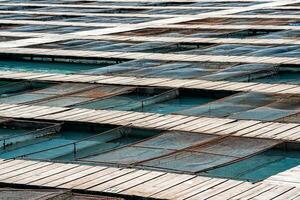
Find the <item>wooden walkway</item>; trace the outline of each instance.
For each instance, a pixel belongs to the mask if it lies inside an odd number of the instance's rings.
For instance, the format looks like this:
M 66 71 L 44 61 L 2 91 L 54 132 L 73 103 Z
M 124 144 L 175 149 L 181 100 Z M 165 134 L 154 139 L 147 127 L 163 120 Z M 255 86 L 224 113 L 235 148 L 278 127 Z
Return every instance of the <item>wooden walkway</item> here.
M 299 3 L 300 0 L 289 0 L 285 1 L 278 1 L 264 2 L 259 4 L 231 9 L 227 9 L 215 11 L 208 12 L 190 16 L 186 15 L 178 15 L 174 16 L 170 15 L 166 16 L 162 15 L 159 17 L 167 17 L 167 19 L 159 19 L 148 22 L 144 22 L 136 24 L 130 24 L 120 25 L 116 27 L 102 28 L 84 31 L 80 31 L 69 34 L 62 34 L 58 37 L 51 38 L 51 40 L 46 36 L 39 37 L 39 39 L 35 38 L 24 39 L 24 40 L 2 42 L 1 45 L 3 47 L 22 47 L 30 45 L 34 45 L 43 44 L 51 42 L 56 42 L 66 40 L 67 36 L 73 36 L 68 39 L 74 39 L 78 36 L 83 35 L 101 35 L 112 34 L 129 31 L 139 30 L 147 28 L 156 27 L 163 27 L 172 26 L 184 28 L 180 25 L 176 25 L 177 23 L 181 23 L 190 21 L 194 20 L 205 19 L 211 17 L 221 17 L 227 15 L 231 15 L 243 12 L 266 8 L 282 6 Z M 151 15 L 129 14 L 116 14 L 100 13 L 99 16 L 105 16 L 134 17 L 147 17 Z M 23 11 L 8 11 L 2 10 L 0 13 L 13 14 L 11 13 L 19 14 L 43 14 L 43 12 Z M 284 29 L 295 30 L 299 30 L 297 26 L 283 26 L 279 28 L 279 26 L 275 26 L 271 29 Z M 71 13 L 58 13 L 57 11 L 56 16 L 67 15 L 73 14 Z M 51 12 L 44 12 L 45 15 L 51 15 Z M 73 13 L 74 15 L 79 16 L 82 14 L 80 13 Z M 241 26 L 237 28 L 248 28 L 245 26 Z M 92 13 L 93 17 L 99 14 Z M 154 17 L 158 17 L 160 15 L 152 15 Z M 193 0 L 190 2 L 199 2 Z M 89 15 L 85 13 L 84 16 Z M 153 2 L 152 0 L 147 2 Z M 53 12 L 52 15 L 56 15 Z M 232 25 L 231 28 L 235 28 Z M 182 2 L 181 0 L 177 2 Z M 208 28 L 204 26 L 203 28 Z
M 284 171 L 280 173 L 270 177 L 264 181 L 272 183 L 279 185 L 287 186 L 293 186 L 300 187 L 300 165 L 285 171 Z
M 233 9 L 241 7 L 242 6 L 231 7 L 233 6 L 213 6 L 215 7 L 203 5 L 199 6 L 154 6 L 148 5 L 144 6 L 140 5 L 136 6 L 116 5 L 105 4 L 101 5 L 97 4 L 76 4 L 78 5 L 70 4 L 60 4 L 52 3 L 54 4 L 44 3 L 30 3 L 18 2 L 14 3 L 4 2 L 0 2 L 0 6 L 21 6 L 40 7 L 44 7 L 65 8 L 94 8 L 94 9 L 98 8 L 100 9 L 104 8 L 117 9 L 138 9 L 165 10 L 170 10 L 168 9 L 175 10 L 201 10 L 214 9 Z M 276 7 L 271 7 L 269 8 L 280 9 L 285 9 L 285 7 L 278 6 Z M 250 1 L 246 1 L 244 0 L 244 2 L 252 2 Z M 163 0 L 165 1 L 163 2 L 169 2 L 167 1 Z M 150 2 L 154 2 L 156 1 L 152 1 Z M 211 1 L 209 2 L 213 2 L 215 1 Z M 227 1 L 225 2 L 229 2 L 231 1 Z M 234 2 L 236 1 L 232 1 L 230 2 Z M 109 1 L 112 2 L 114 1 Z M 116 1 L 119 2 L 121 1 Z M 129 1 L 132 2 L 134 1 Z M 174 2 L 176 1 L 171 1 Z M 184 1 L 187 2 L 189 1 Z M 200 2 L 202 1 L 197 1 Z
M 300 41 L 297 39 L 277 39 L 247 38 L 243 39 L 239 38 L 218 38 L 214 37 L 206 38 L 184 37 L 174 37 L 152 36 L 128 36 L 124 35 L 120 36 L 116 35 L 106 35 L 94 36 L 82 35 L 80 36 L 76 36 L 76 39 L 89 40 L 107 41 L 130 42 L 159 42 L 180 44 L 184 43 L 189 44 L 242 44 L 267 45 L 299 45 Z M 86 27 L 88 26 L 95 27 L 99 27 L 103 26 L 108 27 L 113 27 L 118 24 L 106 23 L 92 23 L 74 22 L 48 21 L 20 20 L 0 20 L 0 25 L 1 23 L 10 24 L 21 24 L 26 25 L 30 24 L 35 25 L 59 25 L 78 26 L 82 26 Z M 43 36 L 52 37 L 59 37 L 58 34 L 45 33 L 19 32 L 10 32 L 0 31 L 0 36 L 13 37 L 45 37 Z
M 109 2 L 152 2 L 162 2 L 162 0 L 101 0 L 97 2 L 104 2 L 102 3 Z M 163 0 L 163 2 L 207 2 L 207 0 Z M 210 2 L 240 2 L 240 0 L 210 0 Z M 242 1 L 249 2 L 270 2 L 270 0 L 244 0 Z M 95 2 L 92 0 L 86 0 L 86 2 Z
M 299 199 L 300 195 L 300 188 L 297 186 L 279 186 L 275 183 L 263 182 L 254 183 L 218 178 L 211 178 L 199 176 L 161 172 L 124 168 L 120 168 L 100 166 L 92 166 L 80 164 L 69 164 L 22 160 L 0 160 L 0 182 L 2 183 L 66 189 L 76 190 L 80 190 L 126 196 L 131 196 L 150 197 L 160 199 L 193 199 L 197 200 L 204 199 L 254 199 L 258 200 L 281 199 Z
M 292 57 L 253 56 L 233 56 L 211 55 L 199 55 L 185 54 L 163 53 L 152 53 L 130 52 L 103 51 L 93 51 L 71 50 L 52 49 L 36 48 L 10 48 L 5 46 L 5 43 L 0 44 L 1 46 L 0 51 L 0 55 L 8 55 L 38 57 L 70 58 L 79 59 L 109 59 L 126 60 L 143 59 L 163 61 L 204 62 L 234 63 L 257 64 L 277 64 L 296 65 L 300 65 L 300 58 Z M 36 44 L 31 40 L 23 40 L 27 47 L 30 43 L 32 45 Z M 54 38 L 48 38 L 43 41 L 46 42 L 53 43 Z M 10 43 L 9 46 L 13 46 Z
M 165 25 L 164 28 L 175 29 L 201 29 L 220 30 L 245 30 L 249 29 L 262 30 L 300 30 L 300 27 L 298 26 L 294 26 L 284 25 L 280 26 L 272 25 L 226 25 L 222 24 L 218 25 L 203 24 L 197 25 L 190 24 L 188 25 L 182 24 L 184 25 L 177 24 L 175 25 Z M 157 25 L 155 26 L 151 26 L 148 28 L 158 28 L 161 26 Z
M 222 7 L 222 6 L 213 7 L 209 6 L 180 6 L 140 6 L 142 5 L 136 6 L 116 5 L 111 5 L 87 4 L 75 4 L 77 5 L 71 4 L 58 4 L 52 3 L 54 4 L 44 3 L 14 3 L 0 2 L 0 6 L 25 6 L 36 7 L 40 7 L 69 8 L 81 8 L 86 9 L 90 8 L 95 9 L 102 9 L 106 8 L 113 9 L 126 9 L 131 10 L 129 9 L 139 10 L 143 10 L 147 9 L 154 10 L 208 10 L 213 9 L 211 10 L 220 9 L 232 9 L 237 8 L 239 7 L 234 7 L 226 6 Z M 285 9 L 285 7 L 276 7 L 276 9 Z
M 96 40 L 135 43 L 150 42 L 177 44 L 238 44 L 271 46 L 300 45 L 299 38 L 293 34 L 276 39 L 262 37 L 241 39 L 230 36 L 226 38 L 218 37 L 218 34 L 244 32 L 254 30 L 271 32 L 275 31 L 296 32 L 300 30 L 298 23 L 300 17 L 298 13 L 300 0 L 171 0 L 89 0 L 75 3 L 69 0 L 64 3 L 18 2 L 0 1 L 0 14 L 4 16 L 0 21 L 1 27 L 0 56 L 9 57 L 49 58 L 55 61 L 61 59 L 86 59 L 91 61 L 108 60 L 114 62 L 140 59 L 172 62 L 213 62 L 239 64 L 269 64 L 287 66 L 294 68 L 300 67 L 300 57 L 259 56 L 191 55 L 183 52 L 171 53 L 156 53 L 64 50 L 45 47 L 39 48 L 29 48 L 34 46 L 72 40 Z M 199 199 L 222 200 L 227 199 L 244 200 L 248 199 L 257 200 L 292 200 L 300 199 L 300 165 L 270 177 L 263 181 L 256 183 L 183 174 L 179 174 L 138 169 L 101 166 L 93 166 L 76 163 L 63 163 L 22 160 L 0 160 L 0 183 L 35 186 L 108 193 L 116 195 L 150 197 L 160 199 Z M 300 141 L 300 123 L 265 122 L 254 120 L 239 120 L 223 118 L 125 111 L 97 110 L 78 108 L 56 107 L 26 105 L 0 104 L 0 117 L 23 119 L 46 120 L 62 122 L 77 122 L 125 126 L 166 131 L 182 131 L 215 135 L 273 139 L 291 142 L 296 146 Z M 286 97 L 299 95 L 300 85 L 288 84 L 270 84 L 250 82 L 211 81 L 192 79 L 149 78 L 97 75 L 44 73 L 0 71 L 0 80 L 20 80 L 50 82 L 64 82 L 79 83 L 176 88 L 217 91 L 270 93 Z M 202 32 L 215 32 L 215 36 L 204 38 L 192 37 Z M 163 32 L 158 36 L 141 36 L 150 33 L 149 29 Z M 116 23 L 106 23 L 112 18 Z M 196 6 L 188 3 L 204 3 Z M 216 6 L 211 6 L 212 2 L 217 2 Z M 243 2 L 251 3 L 243 7 Z M 233 4 L 225 6 L 229 1 Z M 46 28 L 39 31 L 39 27 Z M 67 33 L 71 30 L 77 31 Z
M 125 18 L 123 17 L 146 18 L 172 18 L 185 17 L 189 18 L 194 19 L 195 15 L 183 14 L 150 14 L 128 13 L 97 13 L 75 12 L 50 12 L 42 11 L 44 12 L 38 11 L 27 11 L 21 10 L 23 11 L 4 10 L 0 10 L 0 14 L 20 14 L 35 15 L 58 16 L 62 15 L 67 16 L 73 16 L 96 17 L 118 17 Z M 249 18 L 252 19 L 299 19 L 300 17 L 300 16 L 296 15 L 274 15 L 276 16 L 268 15 L 227 15 L 219 17 L 222 18 L 245 19 Z M 216 9 L 225 9 L 238 10 L 241 8 L 239 7 L 212 7 L 204 8 L 206 7 L 201 7 L 199 8 L 206 9 L 210 9 L 213 11 Z M 270 27 L 279 27 L 276 29 L 283 29 L 300 30 L 296 28 L 298 27 L 290 26 L 281 26 L 275 25 Z M 197 26 L 201 27 L 201 25 L 194 25 L 188 25 L 188 26 L 193 29 L 198 27 Z M 255 25 L 251 26 L 250 25 L 249 26 L 254 28 L 252 29 L 260 29 L 260 26 Z M 275 7 L 275 9 L 279 9 L 281 7 Z M 228 29 L 225 25 L 224 29 Z M 132 7 L 133 10 L 136 7 Z M 196 8 L 198 7 L 194 7 L 194 9 Z
M 206 10 L 227 9 L 237 9 L 243 6 L 244 5 L 234 7 L 230 6 L 206 6 L 205 4 L 200 6 L 149 6 L 151 5 L 143 6 L 139 5 L 139 6 L 114 5 L 110 5 L 88 4 L 76 4 L 78 5 L 70 4 L 58 4 L 52 3 L 54 4 L 44 3 L 20 3 L 18 2 L 14 3 L 4 2 L 0 2 L 0 6 L 22 6 L 39 7 L 70 8 L 83 8 L 89 9 L 87 8 L 100 9 L 108 8 L 111 9 L 122 9 L 147 10 L 145 9 L 154 10 Z M 293 6 L 278 6 L 274 7 L 270 6 L 269 9 L 280 10 L 295 9 L 299 9 L 299 7 Z M 231 2 L 239 2 L 237 1 L 225 1 L 226 3 Z M 275 17 L 279 15 L 274 16 L 273 15 L 269 15 L 267 16 L 274 17 Z M 245 0 L 242 2 L 252 2 L 250 1 L 245 1 Z M 217 2 L 215 1 L 209 1 L 212 2 Z M 167 1 L 163 0 L 165 1 L 163 2 L 169 2 Z M 227 16 L 222 16 L 223 18 Z M 280 17 L 282 16 L 280 15 L 278 16 Z M 268 7 L 265 8 L 268 9 Z M 247 15 L 244 16 L 247 17 Z M 112 2 L 114 1 L 109 1 Z M 129 1 L 132 2 L 134 1 Z M 153 2 L 155 1 L 150 1 Z M 174 2 L 176 1 L 171 1 Z M 189 1 L 184 1 L 187 2 Z M 200 2 L 202 1 L 197 1 Z M 218 1 L 221 2 L 223 1 Z M 258 1 L 253 1 L 256 2 Z
M 22 72 L 0 71 L 0 79 L 15 80 L 39 81 L 54 82 L 68 82 L 79 83 L 102 84 L 116 85 L 135 86 L 146 86 L 155 87 L 178 88 L 192 89 L 201 90 L 222 91 L 245 92 L 255 92 L 275 94 L 290 95 L 295 95 L 299 94 L 300 90 L 300 85 L 286 84 L 273 84 L 250 82 L 240 82 L 218 81 L 212 81 L 189 79 L 180 79 L 158 78 L 148 78 L 126 77 L 116 76 L 96 75 L 72 74 L 68 75 L 64 74 L 59 74 L 27 72 Z
M 150 129 L 165 130 L 181 131 L 219 135 L 227 135 L 245 137 L 273 139 L 296 142 L 300 142 L 300 124 L 296 123 L 265 122 L 253 120 L 239 120 L 222 118 L 206 117 L 201 117 L 167 114 L 167 115 L 152 113 L 127 111 L 97 110 L 78 108 L 69 108 L 40 106 L 22 105 L 6 104 L 0 104 L 0 117 L 27 119 L 52 120 L 61 122 L 66 121 L 116 125 Z

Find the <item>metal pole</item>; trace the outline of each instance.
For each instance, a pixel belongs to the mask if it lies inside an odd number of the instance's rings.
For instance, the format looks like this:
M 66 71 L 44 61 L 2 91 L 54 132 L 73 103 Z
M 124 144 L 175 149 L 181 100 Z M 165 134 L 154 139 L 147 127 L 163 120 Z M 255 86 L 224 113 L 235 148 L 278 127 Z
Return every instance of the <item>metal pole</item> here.
M 73 151 L 74 161 L 76 158 L 76 143 L 73 143 Z

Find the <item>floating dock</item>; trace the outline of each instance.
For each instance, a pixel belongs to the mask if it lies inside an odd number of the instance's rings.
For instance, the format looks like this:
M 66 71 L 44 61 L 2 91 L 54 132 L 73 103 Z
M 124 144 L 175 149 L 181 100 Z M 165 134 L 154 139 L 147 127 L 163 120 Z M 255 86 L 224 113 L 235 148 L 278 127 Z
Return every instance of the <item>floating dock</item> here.
M 99 197 L 129 199 L 220 199 L 293 200 L 300 199 L 300 0 L 118 0 L 78 1 L 74 0 L 54 1 L 45 0 L 33 1 L 4 0 L 0 2 L 0 177 L 1 187 L 15 189 L 49 190 L 49 195 L 55 189 L 59 195 L 93 194 Z M 0 197 L 8 194 L 0 190 Z

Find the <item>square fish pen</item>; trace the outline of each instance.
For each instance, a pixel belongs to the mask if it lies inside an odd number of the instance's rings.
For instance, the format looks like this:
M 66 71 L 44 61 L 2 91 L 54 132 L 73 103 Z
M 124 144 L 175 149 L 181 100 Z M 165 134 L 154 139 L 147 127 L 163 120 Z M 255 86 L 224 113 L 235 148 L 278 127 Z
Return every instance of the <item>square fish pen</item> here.
M 239 93 L 207 104 L 195 107 L 177 112 L 179 114 L 194 116 L 222 117 L 226 117 L 236 119 L 240 119 L 257 120 L 266 121 L 281 120 L 281 119 L 295 114 L 299 112 L 299 105 L 298 95 L 275 95 L 271 94 L 257 93 L 250 92 L 248 93 Z
M 280 144 L 280 141 L 272 140 L 246 138 L 230 137 L 222 137 L 202 134 L 181 132 L 164 132 L 159 135 L 131 145 L 126 146 L 98 154 L 85 156 L 87 157 L 77 158 L 81 161 L 95 163 L 101 163 L 110 165 L 127 166 L 133 166 L 158 170 L 185 173 L 197 173 L 221 167 L 225 165 L 229 165 L 236 162 L 247 159 Z
M 50 135 L 55 134 L 59 132 L 62 126 L 58 123 L 40 122 L 31 121 L 17 120 L 9 119 L 8 117 L 7 119 L 3 119 L 0 123 L 1 129 L 1 139 L 0 137 L 1 143 L 0 141 L 1 147 L 1 154 L 6 152 L 13 148 L 21 148 L 19 147 L 30 145 L 34 139 L 35 140 L 40 141 L 41 138 L 46 137 Z
M 49 160 L 64 161 L 70 161 L 75 160 L 79 157 L 102 152 L 121 147 L 144 139 L 158 134 L 158 132 L 151 130 L 133 129 L 126 127 L 113 127 L 107 126 L 87 125 L 83 126 L 78 124 L 67 123 L 63 124 L 54 124 L 46 122 L 28 121 L 13 121 L 7 118 L 7 121 L 2 122 L 5 131 L 2 134 L 7 133 L 0 138 L 3 142 L 2 149 L 0 153 L 0 158 L 9 159 L 23 158 L 24 159 Z M 35 127 L 36 129 L 24 131 L 23 127 L 31 128 Z M 49 126 L 40 128 L 41 125 L 47 125 Z

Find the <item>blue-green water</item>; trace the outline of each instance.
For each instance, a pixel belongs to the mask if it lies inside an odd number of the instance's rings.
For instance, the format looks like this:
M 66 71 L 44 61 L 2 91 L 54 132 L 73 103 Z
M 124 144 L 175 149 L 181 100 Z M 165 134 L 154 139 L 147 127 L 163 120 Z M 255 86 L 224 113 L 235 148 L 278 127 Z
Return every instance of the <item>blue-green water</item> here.
M 105 66 L 107 66 L 107 64 L 86 64 L 66 63 L 45 62 L 40 62 L 20 61 L 15 61 L 1 60 L 0 63 L 0 70 L 15 71 L 24 71 L 33 72 L 54 73 L 61 73 L 65 74 L 70 73 L 77 73 L 82 72 L 88 70 L 99 68 Z
M 1 85 L 0 83 L 0 102 L 3 103 L 11 103 L 9 104 L 18 103 L 23 103 L 44 98 L 49 97 L 52 95 L 43 94 L 39 94 L 29 93 L 31 92 L 38 89 L 42 89 L 52 84 L 35 83 L 23 82 L 11 82 L 9 83 Z
M 277 84 L 281 83 L 296 84 L 300 84 L 300 72 L 280 72 L 280 73 L 270 76 L 262 78 L 256 79 L 253 81 L 257 82 L 266 83 Z
M 214 98 L 204 97 L 191 97 L 184 96 L 174 99 L 170 100 L 163 102 L 162 102 L 147 106 L 142 109 L 138 109 L 137 111 L 151 112 L 165 114 L 172 113 L 178 111 L 187 109 L 207 103 L 215 100 Z
M 14 135 L 20 135 L 26 133 L 26 131 L 21 129 L 14 129 L 0 128 L 0 140 L 11 136 Z
M 168 100 L 147 105 L 142 107 L 142 101 L 148 98 L 150 96 L 137 95 L 133 95 L 129 94 L 125 95 L 116 96 L 102 100 L 100 100 L 79 105 L 77 107 L 83 108 L 96 109 L 102 109 L 123 110 L 127 110 L 149 112 L 166 114 L 190 108 L 204 104 L 215 100 L 214 98 L 202 97 L 180 96 L 174 99 Z
M 71 143 L 76 143 L 76 153 L 77 157 L 81 157 L 108 150 L 132 143 L 143 139 L 152 135 L 141 134 L 135 130 L 127 135 L 122 135 L 120 132 L 116 131 L 90 138 L 100 132 L 88 131 L 62 131 L 61 133 L 44 136 L 36 138 L 33 133 L 30 137 L 24 138 L 17 143 L 14 143 L 4 149 L 0 149 L 0 157 L 5 159 L 17 157 L 26 155 L 26 158 L 37 159 L 72 160 L 74 159 L 74 145 Z M 10 129 L 1 130 L 1 136 L 18 135 L 24 134 L 25 131 L 17 131 Z M 155 134 L 154 130 L 152 134 Z
M 75 106 L 80 108 L 97 109 L 102 109 L 121 110 L 131 110 L 137 107 L 141 107 L 141 101 L 144 99 L 148 98 L 150 96 L 145 95 L 125 94 L 123 95 L 113 96 L 113 97 L 102 99 L 96 101 L 85 103 L 77 106 Z
M 287 170 L 300 164 L 300 151 L 287 151 L 276 149 L 272 149 L 255 156 L 239 162 L 229 165 L 205 172 L 206 173 L 199 173 L 202 175 L 231 178 L 232 179 L 239 179 L 251 181 L 258 181 L 269 177 L 283 171 Z

